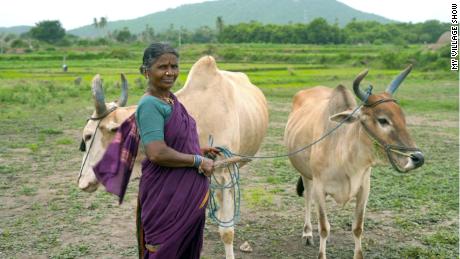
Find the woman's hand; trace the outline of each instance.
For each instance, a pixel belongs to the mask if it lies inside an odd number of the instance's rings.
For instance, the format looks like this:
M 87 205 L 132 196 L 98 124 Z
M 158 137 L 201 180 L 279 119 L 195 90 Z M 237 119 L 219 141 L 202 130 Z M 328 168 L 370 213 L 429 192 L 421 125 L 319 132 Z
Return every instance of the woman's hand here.
M 220 155 L 220 151 L 216 148 L 212 147 L 202 147 L 204 148 L 200 148 L 203 156 L 207 156 L 212 159 L 215 159 L 217 155 Z
M 212 175 L 214 170 L 214 161 L 211 159 L 204 157 L 202 157 L 203 160 L 198 170 L 206 176 L 208 177 Z

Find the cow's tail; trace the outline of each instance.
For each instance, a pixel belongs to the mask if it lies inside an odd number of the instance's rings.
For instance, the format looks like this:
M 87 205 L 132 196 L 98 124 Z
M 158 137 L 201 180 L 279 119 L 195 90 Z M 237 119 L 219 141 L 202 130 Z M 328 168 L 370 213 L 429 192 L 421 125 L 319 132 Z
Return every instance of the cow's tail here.
M 299 196 L 303 196 L 304 188 L 302 177 L 299 177 L 297 184 L 297 188 L 296 189 L 297 193 Z

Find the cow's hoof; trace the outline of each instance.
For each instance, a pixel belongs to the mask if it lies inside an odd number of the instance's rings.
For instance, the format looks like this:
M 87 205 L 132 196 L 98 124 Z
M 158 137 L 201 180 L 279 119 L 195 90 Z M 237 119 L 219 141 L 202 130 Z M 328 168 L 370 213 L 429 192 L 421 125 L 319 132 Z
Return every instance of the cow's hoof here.
M 326 259 L 325 253 L 324 255 L 321 251 L 318 256 L 318 259 Z
M 361 250 L 356 252 L 355 253 L 353 259 L 363 259 L 363 257 L 364 259 L 363 254 Z
M 313 246 L 314 244 L 313 238 L 312 236 L 309 236 L 305 237 L 305 245 L 308 246 Z

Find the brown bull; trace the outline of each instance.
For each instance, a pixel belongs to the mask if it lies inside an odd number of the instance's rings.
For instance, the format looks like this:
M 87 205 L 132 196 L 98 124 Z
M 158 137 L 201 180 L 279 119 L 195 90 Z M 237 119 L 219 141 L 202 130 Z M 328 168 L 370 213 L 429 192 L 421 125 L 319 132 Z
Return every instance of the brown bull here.
M 248 77 L 243 73 L 223 71 L 218 69 L 214 58 L 207 56 L 197 61 L 192 67 L 184 87 L 175 94 L 196 121 L 201 146 L 207 146 L 209 134 L 213 136 L 215 146 L 223 146 L 236 153 L 254 155 L 260 146 L 268 125 L 268 109 L 265 97 L 261 91 L 249 81 Z M 93 81 L 93 94 L 96 109 L 83 131 L 83 138 L 82 147 L 86 147 L 78 182 L 79 188 L 89 192 L 96 191 L 98 184 L 92 168 L 101 158 L 119 125 L 136 110 L 136 106 L 120 107 L 126 104 L 127 93 L 124 89 L 120 101 L 112 103 L 105 103 L 100 80 L 97 75 Z M 226 258 L 234 258 L 233 249 L 234 230 L 232 222 L 234 211 L 234 197 L 230 189 L 216 190 L 220 205 L 217 215 L 221 221 L 229 223 L 218 228 L 225 246 Z M 221 170 L 216 170 L 214 174 L 219 184 L 227 184 L 231 181 L 230 175 Z M 140 176 L 141 170 L 140 163 L 146 156 L 140 149 L 133 171 L 134 176 Z M 126 81 L 122 76 L 123 85 L 126 90 Z
M 370 188 L 370 178 L 372 166 L 377 161 L 378 153 L 383 153 L 389 160 L 395 169 L 401 172 L 406 172 L 421 166 L 424 161 L 423 155 L 416 146 L 407 130 L 405 117 L 401 108 L 392 96 L 394 92 L 410 71 L 412 67 L 408 67 L 393 81 L 384 93 L 374 94 L 362 91 L 359 86 L 361 81 L 367 74 L 367 70 L 358 75 L 353 84 L 354 93 L 364 104 L 358 107 L 354 97 L 351 92 L 341 85 L 333 89 L 320 86 L 298 92 L 293 99 L 293 107 L 285 131 L 285 142 L 289 151 L 293 152 L 319 139 L 341 123 L 344 123 L 321 141 L 302 152 L 298 153 L 290 158 L 292 164 L 301 175 L 297 187 L 297 193 L 305 197 L 305 221 L 302 235 L 308 245 L 313 243 L 310 213 L 312 199 L 317 204 L 318 214 L 318 230 L 320 237 L 319 258 L 326 258 L 326 242 L 331 228 L 327 218 L 325 198 L 328 194 L 339 204 L 344 205 L 356 196 L 355 218 L 351 228 L 355 242 L 354 258 L 363 258 L 361 243 L 365 210 Z

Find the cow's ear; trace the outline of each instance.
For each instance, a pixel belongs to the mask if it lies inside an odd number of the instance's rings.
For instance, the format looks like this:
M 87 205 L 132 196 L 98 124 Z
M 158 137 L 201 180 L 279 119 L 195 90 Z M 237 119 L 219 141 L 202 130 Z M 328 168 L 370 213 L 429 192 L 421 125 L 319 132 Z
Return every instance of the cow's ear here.
M 112 121 L 111 121 L 106 125 L 104 126 L 108 131 L 115 132 L 117 131 L 120 125 L 121 124 L 116 123 Z
M 345 121 L 345 123 L 351 123 L 357 120 L 358 118 L 357 112 L 353 114 L 353 111 L 349 110 L 332 115 L 329 118 L 330 121 L 339 122 Z

